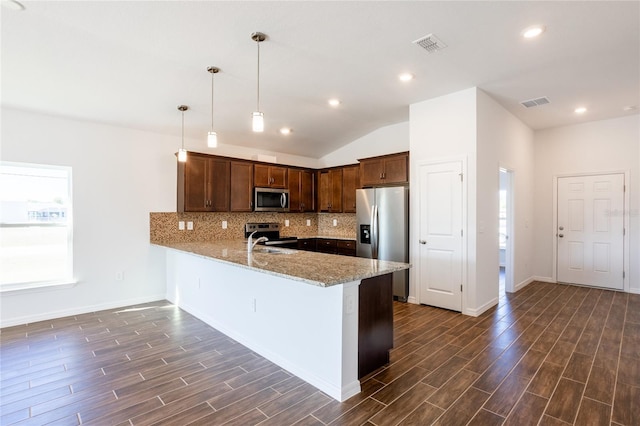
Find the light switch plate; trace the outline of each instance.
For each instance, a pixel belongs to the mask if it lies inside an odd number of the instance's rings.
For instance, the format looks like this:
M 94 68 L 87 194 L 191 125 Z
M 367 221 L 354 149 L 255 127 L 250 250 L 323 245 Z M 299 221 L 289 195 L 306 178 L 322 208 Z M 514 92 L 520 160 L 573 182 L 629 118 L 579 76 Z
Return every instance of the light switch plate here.
M 179 221 L 178 225 L 178 229 L 181 230 L 185 230 L 185 222 L 183 221 Z
M 193 222 L 192 221 L 188 221 L 187 224 L 187 230 L 193 230 L 194 228 Z
M 337 219 L 333 219 L 333 226 L 336 227 L 337 225 Z
M 288 219 L 286 219 L 285 222 L 285 227 L 289 227 L 290 225 L 290 223 Z
M 306 226 L 311 226 L 311 220 L 307 219 L 306 222 Z
M 226 220 L 224 221 L 222 221 L 222 229 L 227 229 L 228 224 Z

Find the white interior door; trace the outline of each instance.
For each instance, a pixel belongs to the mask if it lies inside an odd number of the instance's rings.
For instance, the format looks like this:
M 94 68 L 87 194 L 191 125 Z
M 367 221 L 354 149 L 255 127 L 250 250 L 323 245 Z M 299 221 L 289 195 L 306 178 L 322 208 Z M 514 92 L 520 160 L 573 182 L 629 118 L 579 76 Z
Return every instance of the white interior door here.
M 617 289 L 623 289 L 624 281 L 624 174 L 599 175 L 563 177 L 557 179 L 557 280 L 562 282 Z
M 418 274 L 420 290 L 419 302 L 425 304 L 458 311 L 462 309 L 462 164 L 460 161 L 419 166 L 419 215 Z

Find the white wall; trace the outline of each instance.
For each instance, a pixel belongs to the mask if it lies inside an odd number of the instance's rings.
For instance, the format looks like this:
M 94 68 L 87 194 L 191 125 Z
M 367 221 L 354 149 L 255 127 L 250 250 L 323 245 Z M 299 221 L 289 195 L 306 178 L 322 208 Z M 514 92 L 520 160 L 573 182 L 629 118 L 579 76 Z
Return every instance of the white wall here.
M 331 167 L 357 163 L 358 159 L 400 152 L 409 151 L 409 122 L 403 122 L 380 128 L 319 159 L 320 167 Z
M 6 326 L 147 301 L 164 299 L 165 285 L 163 252 L 149 246 L 149 211 L 175 211 L 176 197 L 175 193 L 176 171 L 174 152 L 178 145 L 175 138 L 121 128 L 64 119 L 7 109 L 2 109 L 2 160 L 18 162 L 71 166 L 73 179 L 74 255 L 74 276 L 78 284 L 71 288 L 32 290 L 20 293 L 2 293 L 0 301 L 0 324 Z M 124 281 L 116 281 L 115 276 L 118 271 L 124 272 Z
M 463 284 L 465 289 L 463 295 L 463 312 L 476 307 L 475 297 L 476 279 L 476 176 L 476 88 L 471 88 L 448 95 L 410 105 L 410 186 L 415 189 L 410 192 L 410 262 L 415 265 L 420 261 L 416 256 L 418 249 L 419 212 L 418 175 L 418 165 L 422 163 L 441 160 L 466 160 L 465 184 L 467 189 L 467 222 L 463 225 L 467 243 L 467 251 L 464 256 Z M 410 299 L 419 303 L 419 279 L 417 275 L 417 268 L 412 268 L 410 275 Z
M 510 238 L 513 245 L 514 283 L 516 290 L 531 282 L 533 266 L 531 260 L 533 256 L 533 226 L 532 222 L 533 208 L 534 167 L 533 156 L 534 148 L 533 131 L 501 106 L 483 91 L 478 90 L 478 225 L 478 277 L 478 302 L 480 306 L 488 302 L 492 294 L 497 296 L 499 255 L 498 246 L 498 216 L 500 180 L 499 167 L 513 171 L 513 233 Z
M 410 136 L 411 164 L 411 186 L 418 187 L 417 165 L 425 162 L 461 158 L 466 159 L 467 169 L 465 174 L 467 219 L 465 226 L 466 243 L 463 303 L 463 312 L 474 315 L 480 313 L 497 303 L 499 279 L 498 217 L 499 197 L 499 167 L 506 167 L 514 172 L 514 281 L 521 286 L 531 281 L 533 238 L 533 230 L 531 224 L 533 205 L 533 131 L 508 112 L 489 96 L 475 87 L 438 98 L 411 105 Z M 417 211 L 419 196 L 416 191 L 412 191 L 411 202 L 412 255 L 411 262 L 416 265 L 418 260 L 413 253 L 417 253 L 417 234 L 419 219 Z M 411 295 L 415 297 L 418 284 L 417 269 L 413 268 L 411 282 Z
M 201 140 L 192 139 L 190 140 L 185 140 L 185 148 L 192 151 L 214 155 L 218 155 L 250 160 L 273 162 L 276 163 L 302 167 L 315 168 L 320 168 L 324 167 L 318 159 L 282 153 L 273 151 L 259 150 L 253 148 L 240 146 L 219 144 L 217 148 L 207 148 L 205 137 Z M 275 157 L 275 161 L 260 159 L 258 155 L 270 157 Z M 176 152 L 179 147 L 176 146 Z
M 554 242 L 553 217 L 553 176 L 576 173 L 596 172 L 630 171 L 630 181 L 626 183 L 631 203 L 625 210 L 629 214 L 630 226 L 629 232 L 630 256 L 630 265 L 625 268 L 629 274 L 630 291 L 640 294 L 640 230 L 639 217 L 640 195 L 640 114 L 631 116 L 539 131 L 535 132 L 535 184 L 534 201 L 535 255 L 534 274 L 544 279 L 551 279 L 553 266 L 552 250 Z

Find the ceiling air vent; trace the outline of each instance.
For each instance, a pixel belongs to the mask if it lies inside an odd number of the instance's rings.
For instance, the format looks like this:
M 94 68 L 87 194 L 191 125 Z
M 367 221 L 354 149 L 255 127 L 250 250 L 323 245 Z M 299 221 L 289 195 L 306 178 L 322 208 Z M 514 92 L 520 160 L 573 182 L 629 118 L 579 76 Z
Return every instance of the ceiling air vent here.
M 428 53 L 432 53 L 441 50 L 447 46 L 433 34 L 429 34 L 425 36 L 411 42 L 425 49 Z
M 524 107 L 529 108 L 542 105 L 549 104 L 550 102 L 548 98 L 546 97 L 542 97 L 534 99 L 533 99 L 520 102 Z

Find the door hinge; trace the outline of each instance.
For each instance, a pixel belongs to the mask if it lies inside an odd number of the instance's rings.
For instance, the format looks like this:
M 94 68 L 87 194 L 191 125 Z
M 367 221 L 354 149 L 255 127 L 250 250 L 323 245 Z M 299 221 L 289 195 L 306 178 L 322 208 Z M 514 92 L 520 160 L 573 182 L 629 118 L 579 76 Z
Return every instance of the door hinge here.
M 460 288 L 460 292 L 464 291 L 463 290 L 463 287 L 461 283 Z
M 463 182 L 463 173 L 460 173 L 459 175 L 460 177 L 460 181 Z
M 625 277 L 625 271 L 623 271 L 623 280 Z
M 461 228 L 461 237 L 463 237 L 463 231 Z
M 626 228 L 623 228 L 623 236 L 627 235 L 626 234 Z

